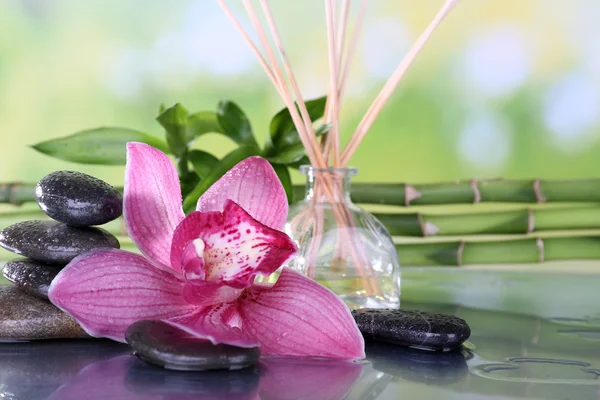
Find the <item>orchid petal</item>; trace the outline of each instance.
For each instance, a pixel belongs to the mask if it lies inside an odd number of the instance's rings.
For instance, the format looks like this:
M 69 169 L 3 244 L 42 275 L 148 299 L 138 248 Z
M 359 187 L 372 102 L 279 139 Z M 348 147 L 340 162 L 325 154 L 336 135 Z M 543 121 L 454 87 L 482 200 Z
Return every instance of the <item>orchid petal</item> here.
M 183 294 L 186 301 L 197 306 L 205 307 L 222 303 L 227 303 L 235 301 L 239 297 L 243 290 L 219 283 L 197 280 L 188 282 L 185 286 Z
M 173 275 L 157 268 L 142 256 L 124 251 L 112 249 L 99 249 L 79 255 L 61 271 L 53 281 L 49 290 L 49 298 L 52 303 L 75 318 L 88 334 L 95 337 L 105 337 L 124 343 L 125 331 L 130 324 L 140 319 L 161 319 L 187 315 L 197 310 L 196 306 L 187 303 L 182 295 L 184 282 Z
M 258 156 L 254 156 L 241 161 L 210 187 L 200 198 L 197 204 L 197 211 L 206 212 L 223 210 L 226 200 L 229 199 L 237 203 L 255 219 L 268 227 L 278 230 L 282 230 L 286 222 L 288 211 L 288 203 L 284 188 L 272 167 L 266 160 Z
M 196 253 L 197 257 L 202 257 L 206 273 L 204 280 L 223 283 L 239 288 L 251 286 L 256 274 L 269 275 L 275 271 L 296 252 L 297 248 L 293 241 L 284 233 L 264 226 L 254 219 L 244 210 L 231 200 L 226 200 L 223 213 L 209 212 L 194 212 L 187 216 L 177 228 L 174 235 L 171 253 L 171 264 L 175 267 L 190 264 L 189 257 L 185 254 L 191 243 L 199 239 L 202 243 L 203 254 Z
M 164 267 L 170 268 L 169 260 L 171 243 L 174 230 L 184 217 L 180 184 L 176 170 L 170 159 L 162 152 L 146 144 L 129 142 L 127 146 L 127 159 L 124 192 L 124 215 L 129 235 L 143 254 Z
M 257 340 L 253 338 L 243 331 L 240 326 L 241 322 L 236 303 L 223 303 L 201 309 L 201 311 L 193 315 L 171 318 L 163 321 L 169 324 L 184 331 L 197 338 L 209 340 L 214 344 L 222 343 L 246 348 L 259 346 Z
M 259 391 L 262 399 L 299 400 L 327 399 L 332 400 L 345 399 L 352 387 L 361 376 L 364 366 L 363 364 L 346 361 L 330 360 L 290 359 L 267 359 L 260 360 L 261 376 Z
M 255 286 L 246 290 L 238 302 L 244 329 L 260 342 L 261 354 L 268 356 L 303 357 L 317 357 L 337 359 L 356 359 L 365 358 L 364 341 L 348 308 L 335 294 L 325 287 L 289 268 L 283 268 L 281 275 L 273 287 Z

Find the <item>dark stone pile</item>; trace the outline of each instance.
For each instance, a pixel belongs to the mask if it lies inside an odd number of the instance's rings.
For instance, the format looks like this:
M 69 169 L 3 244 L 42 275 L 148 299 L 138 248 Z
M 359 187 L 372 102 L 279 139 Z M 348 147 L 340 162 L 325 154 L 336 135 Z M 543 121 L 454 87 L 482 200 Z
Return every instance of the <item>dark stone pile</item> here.
M 39 181 L 35 195 L 38 205 L 52 220 L 23 221 L 9 226 L 0 232 L 0 246 L 23 257 L 4 264 L 3 275 L 13 286 L 0 286 L 0 340 L 23 340 L 83 338 L 89 337 L 76 321 L 49 302 L 48 293 L 52 281 L 69 262 L 81 254 L 99 248 L 120 248 L 119 242 L 115 236 L 96 226 L 107 223 L 121 216 L 123 199 L 120 193 L 107 183 L 83 173 L 70 171 L 58 171 L 48 175 Z M 134 353 L 142 360 L 168 369 L 197 371 L 219 369 L 237 370 L 255 364 L 259 356 L 259 348 L 243 348 L 221 344 L 215 345 L 208 341 L 197 339 L 162 321 L 137 321 L 128 329 L 126 338 Z
M 4 267 L 2 275 L 16 287 L 0 286 L 0 304 L 4 304 L 0 312 L 0 340 L 25 340 L 86 337 L 85 333 L 74 320 L 48 302 L 48 289 L 53 279 L 69 262 L 82 253 L 99 248 L 120 248 L 116 237 L 107 231 L 94 226 L 107 223 L 122 215 L 122 195 L 106 182 L 82 173 L 71 171 L 56 171 L 39 180 L 35 194 L 38 205 L 52 220 L 36 220 L 19 222 L 0 231 L 0 246 L 24 257 L 8 262 Z

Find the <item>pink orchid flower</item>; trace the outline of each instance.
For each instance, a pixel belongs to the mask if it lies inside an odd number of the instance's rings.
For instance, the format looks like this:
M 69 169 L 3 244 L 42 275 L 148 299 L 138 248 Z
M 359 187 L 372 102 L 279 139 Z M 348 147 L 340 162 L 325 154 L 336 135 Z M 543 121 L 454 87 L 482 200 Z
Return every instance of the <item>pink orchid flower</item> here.
M 124 196 L 124 216 L 129 234 L 143 255 L 112 249 L 100 249 L 82 254 L 66 266 L 52 282 L 48 293 L 52 303 L 75 318 L 89 335 L 123 342 L 126 328 L 135 321 L 144 319 L 163 320 L 199 338 L 244 347 L 260 346 L 262 355 L 273 356 L 355 359 L 364 357 L 364 341 L 348 309 L 336 295 L 316 282 L 285 267 L 274 285 L 253 284 L 256 275 L 270 275 L 297 252 L 297 247 L 289 237 L 281 231 L 287 218 L 288 207 L 285 192 L 270 164 L 260 157 L 251 157 L 239 163 L 209 189 L 199 200 L 196 211 L 186 216 L 182 209 L 182 198 L 176 169 L 168 157 L 157 149 L 141 143 L 128 143 Z

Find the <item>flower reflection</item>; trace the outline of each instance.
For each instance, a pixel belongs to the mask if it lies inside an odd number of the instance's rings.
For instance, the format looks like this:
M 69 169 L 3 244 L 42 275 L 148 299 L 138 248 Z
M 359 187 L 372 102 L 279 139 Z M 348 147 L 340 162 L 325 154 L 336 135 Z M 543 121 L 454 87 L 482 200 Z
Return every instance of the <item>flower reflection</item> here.
M 105 361 L 99 361 L 82 368 L 79 373 L 53 393 L 50 399 L 54 400 L 97 399 L 172 399 L 183 400 L 188 399 L 275 400 L 300 399 L 342 400 L 362 374 L 364 363 L 322 360 L 264 359 L 257 366 L 234 371 L 181 372 L 166 370 L 146 363 L 130 355 L 120 355 Z

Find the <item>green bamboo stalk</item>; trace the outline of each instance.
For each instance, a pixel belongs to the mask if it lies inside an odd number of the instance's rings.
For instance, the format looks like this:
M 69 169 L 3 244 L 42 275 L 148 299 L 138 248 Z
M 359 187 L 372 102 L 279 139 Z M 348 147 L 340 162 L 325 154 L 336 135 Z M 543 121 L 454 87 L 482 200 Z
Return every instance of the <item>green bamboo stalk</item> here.
M 429 236 L 499 234 L 515 234 L 557 230 L 600 229 L 600 206 L 586 207 L 545 209 L 523 209 L 519 210 L 477 213 L 445 214 L 413 213 L 378 213 L 374 214 L 386 227 L 392 236 Z
M 477 180 L 454 182 L 419 184 L 387 183 L 355 183 L 350 191 L 354 202 L 361 204 L 374 204 L 407 206 L 416 205 L 465 204 L 485 202 L 516 203 L 571 202 L 600 202 L 600 179 L 576 180 Z M 35 184 L 14 182 L 0 185 L 0 203 L 9 203 L 17 205 L 35 200 L 34 195 Z M 303 185 L 295 185 L 293 189 L 295 200 L 303 199 L 305 189 Z
M 28 183 L 13 182 L 9 183 L 0 184 L 0 203 L 5 203 L 12 204 L 18 206 L 23 204 L 23 203 L 35 201 L 34 193 L 36 184 Z
M 460 240 L 452 242 L 396 244 L 396 246 L 401 264 L 405 266 L 458 266 L 474 264 L 504 264 L 537 263 L 545 261 L 568 260 L 581 260 L 600 259 L 600 236 L 582 236 L 576 237 L 528 238 L 482 242 Z
M 570 202 L 600 202 L 600 179 L 576 180 L 477 180 L 453 182 L 418 184 L 390 183 L 354 183 L 350 192 L 355 203 L 408 206 L 413 205 L 466 204 L 485 202 L 519 203 Z M 304 198 L 304 187 L 297 184 L 294 188 L 295 200 Z

